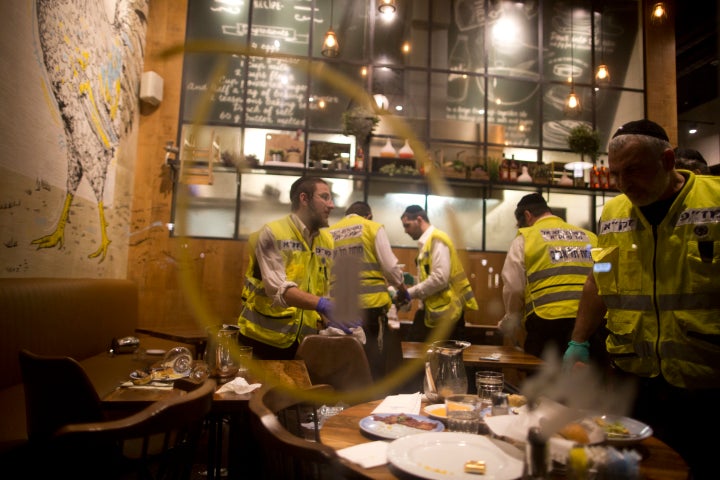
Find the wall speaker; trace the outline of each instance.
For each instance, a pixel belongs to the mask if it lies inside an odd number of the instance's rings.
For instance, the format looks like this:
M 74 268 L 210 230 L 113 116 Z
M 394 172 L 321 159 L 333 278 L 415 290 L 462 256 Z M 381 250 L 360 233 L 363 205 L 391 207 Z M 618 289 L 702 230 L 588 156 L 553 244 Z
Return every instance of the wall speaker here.
M 147 71 L 142 74 L 140 88 L 140 100 L 148 104 L 155 106 L 161 103 L 163 96 L 163 78 L 154 71 Z

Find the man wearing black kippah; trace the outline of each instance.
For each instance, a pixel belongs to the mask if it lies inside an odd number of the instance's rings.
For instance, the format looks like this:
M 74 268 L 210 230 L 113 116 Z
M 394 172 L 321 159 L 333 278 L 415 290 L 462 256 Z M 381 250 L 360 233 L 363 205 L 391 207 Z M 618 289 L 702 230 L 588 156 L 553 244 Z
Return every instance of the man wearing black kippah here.
M 648 119 L 623 124 L 614 134 L 608 149 L 609 172 L 622 194 L 606 202 L 599 222 L 598 247 L 593 253 L 594 271 L 586 280 L 570 345 L 565 354 L 566 364 L 587 360 L 586 342 L 607 314 L 607 352 L 618 376 L 632 378 L 638 385 L 632 416 L 651 425 L 655 435 L 681 453 L 690 466 L 692 479 L 717 478 L 714 443 L 695 433 L 699 427 L 708 432 L 720 432 L 720 270 L 720 177 L 697 176 L 689 171 L 677 171 L 672 147 L 663 128 Z
M 509 249 L 502 269 L 504 316 L 499 325 L 502 332 L 512 337 L 525 332 L 523 348 L 527 353 L 546 358 L 552 353 L 559 360 L 572 332 L 583 285 L 592 268 L 591 248 L 597 245 L 597 236 L 590 231 L 570 224 L 553 214 L 542 195 L 533 192 L 521 198 L 516 207 L 515 216 L 519 230 Z

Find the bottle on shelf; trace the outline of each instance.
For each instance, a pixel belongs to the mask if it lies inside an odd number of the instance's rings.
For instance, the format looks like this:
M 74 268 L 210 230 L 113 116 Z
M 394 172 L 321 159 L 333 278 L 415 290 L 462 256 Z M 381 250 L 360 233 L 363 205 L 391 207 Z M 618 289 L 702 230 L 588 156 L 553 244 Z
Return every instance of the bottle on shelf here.
M 510 161 L 506 158 L 503 152 L 502 159 L 500 164 L 499 173 L 499 177 L 500 181 L 504 181 L 505 182 L 509 181 L 510 175 Z
M 386 143 L 383 147 L 380 152 L 380 156 L 383 157 L 396 158 L 397 156 L 397 152 L 393 146 L 391 141 L 388 137 Z
M 600 169 L 594 161 L 590 172 L 589 187 L 592 189 L 597 189 L 601 188 L 600 175 Z
M 611 188 L 610 181 L 611 181 L 608 169 L 604 164 L 603 160 L 600 161 L 599 176 L 599 188 L 603 189 L 607 189 Z M 613 187 L 614 189 L 614 184 Z
M 521 183 L 532 183 L 533 179 L 529 173 L 528 168 L 528 166 L 524 165 L 521 168 L 521 174 L 517 177 L 517 181 Z
M 414 153 L 412 149 L 409 144 L 409 142 L 406 138 L 404 145 L 402 146 L 398 152 L 398 156 L 401 158 L 406 158 L 410 159 L 414 158 Z
M 358 147 L 357 150 L 356 158 L 354 168 L 358 171 L 364 171 L 365 169 L 364 154 L 362 147 Z
M 512 182 L 517 182 L 518 180 L 519 169 L 519 165 L 515 158 L 514 153 L 511 157 L 511 159 L 509 169 L 509 176 L 508 180 Z

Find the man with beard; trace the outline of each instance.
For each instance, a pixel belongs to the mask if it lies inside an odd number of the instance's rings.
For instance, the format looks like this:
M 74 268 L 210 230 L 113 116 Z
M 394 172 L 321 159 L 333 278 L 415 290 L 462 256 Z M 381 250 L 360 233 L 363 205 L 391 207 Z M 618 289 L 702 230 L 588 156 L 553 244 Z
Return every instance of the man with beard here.
M 667 134 L 658 124 L 648 120 L 636 120 L 621 126 L 610 141 L 608 150 L 609 170 L 622 194 L 606 201 L 599 224 L 598 248 L 593 250 L 594 269 L 585 283 L 571 340 L 565 354 L 566 364 L 588 363 L 588 338 L 602 325 L 606 315 L 609 335 L 605 344 L 615 377 L 631 379 L 638 386 L 631 416 L 652 426 L 655 436 L 677 450 L 689 464 L 693 480 L 717 478 L 716 445 L 697 433 L 698 427 L 709 433 L 720 429 L 720 413 L 716 407 L 720 401 L 720 202 L 720 178 L 675 169 L 675 156 Z
M 290 189 L 291 213 L 281 219 L 267 223 L 249 238 L 250 256 L 243 293 L 244 306 L 239 318 L 240 342 L 253 347 L 253 355 L 262 359 L 292 359 L 300 342 L 306 335 L 317 333 L 322 327 L 321 315 L 332 321 L 332 303 L 328 298 L 333 245 L 332 237 L 324 227 L 328 227 L 328 220 L 334 205 L 329 185 L 320 177 L 304 176 L 294 182 Z

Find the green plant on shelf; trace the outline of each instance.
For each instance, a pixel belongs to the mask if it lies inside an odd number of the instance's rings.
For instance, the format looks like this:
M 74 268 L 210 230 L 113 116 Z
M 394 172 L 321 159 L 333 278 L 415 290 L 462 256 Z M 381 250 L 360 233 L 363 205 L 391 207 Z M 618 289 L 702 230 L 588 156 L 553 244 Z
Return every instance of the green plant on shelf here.
M 386 175 L 392 176 L 397 175 L 419 175 L 419 171 L 415 167 L 406 165 L 388 164 L 379 169 L 379 173 Z
M 493 157 L 487 157 L 487 170 L 488 176 L 490 181 L 498 181 L 500 176 L 499 171 L 500 173 L 500 168 L 501 160 L 497 158 Z

